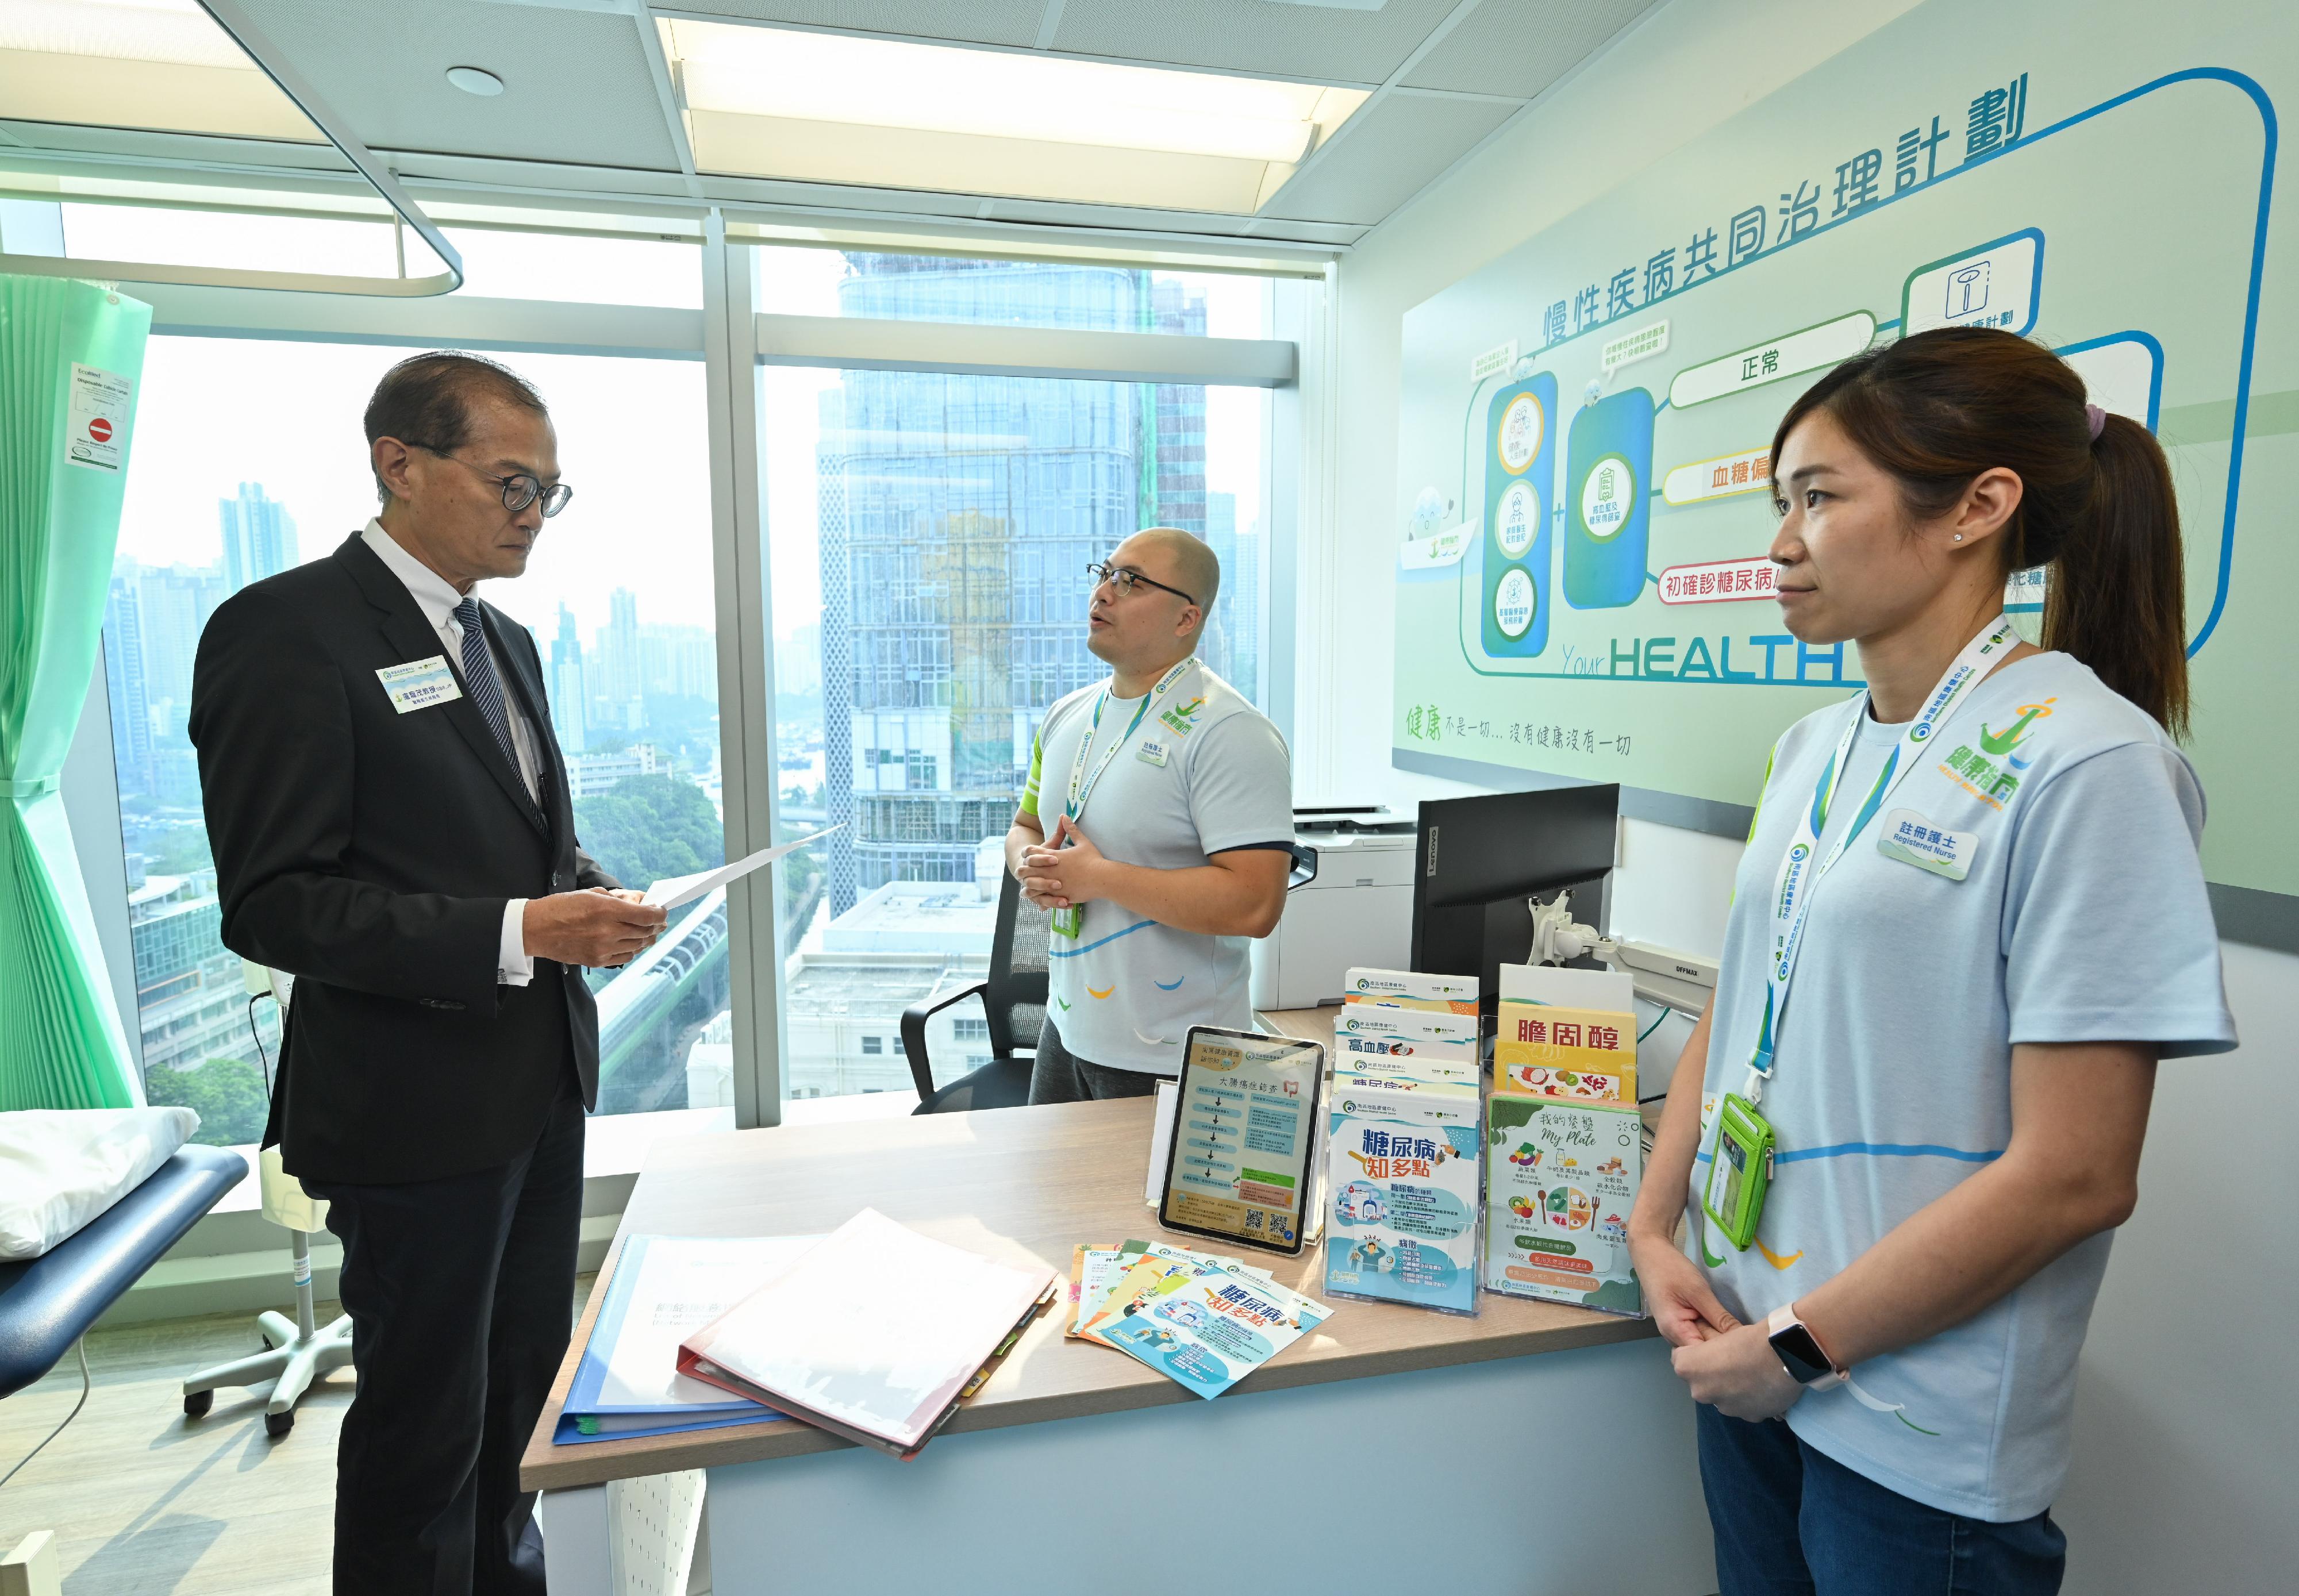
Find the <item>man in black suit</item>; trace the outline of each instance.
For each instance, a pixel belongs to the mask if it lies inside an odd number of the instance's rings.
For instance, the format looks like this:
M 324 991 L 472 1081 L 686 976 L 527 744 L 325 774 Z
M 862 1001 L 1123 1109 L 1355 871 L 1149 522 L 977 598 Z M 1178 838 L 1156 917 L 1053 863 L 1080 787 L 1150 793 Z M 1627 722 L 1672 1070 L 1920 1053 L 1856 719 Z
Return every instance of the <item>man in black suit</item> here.
M 527 630 L 472 594 L 479 580 L 520 576 L 544 521 L 566 503 L 550 419 L 535 390 L 494 362 L 453 353 L 415 355 L 384 376 L 364 417 L 381 513 L 327 558 L 250 586 L 216 611 L 199 644 L 190 717 L 222 905 L 222 941 L 237 953 L 296 976 L 265 1142 L 318 1198 L 344 1248 L 339 1294 L 353 1320 L 357 1390 L 340 1432 L 334 1590 L 431 1596 L 543 1592 L 543 1552 L 517 1467 L 569 1341 L 582 1193 L 584 1114 L 597 1101 L 597 1017 L 581 968 L 626 964 L 666 923 L 579 849 L 534 641 Z

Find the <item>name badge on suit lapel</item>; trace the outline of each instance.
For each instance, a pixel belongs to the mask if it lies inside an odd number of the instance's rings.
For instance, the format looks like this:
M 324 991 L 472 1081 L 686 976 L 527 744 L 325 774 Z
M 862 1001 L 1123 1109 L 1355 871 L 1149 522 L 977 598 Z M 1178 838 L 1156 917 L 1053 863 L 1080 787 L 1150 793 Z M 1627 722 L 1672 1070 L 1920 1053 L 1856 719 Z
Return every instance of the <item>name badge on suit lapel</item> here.
M 379 669 L 376 674 L 397 712 L 403 714 L 462 698 L 462 693 L 444 655 L 436 655 L 421 661 Z

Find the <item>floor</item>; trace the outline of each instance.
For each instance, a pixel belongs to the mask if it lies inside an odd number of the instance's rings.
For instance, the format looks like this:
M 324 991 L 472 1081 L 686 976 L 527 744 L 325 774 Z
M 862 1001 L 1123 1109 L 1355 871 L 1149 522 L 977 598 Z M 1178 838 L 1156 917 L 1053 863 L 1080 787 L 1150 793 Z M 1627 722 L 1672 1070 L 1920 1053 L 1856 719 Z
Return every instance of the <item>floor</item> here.
M 0 1492 L 0 1550 L 40 1528 L 55 1532 L 66 1596 L 328 1596 L 336 1442 L 353 1381 L 348 1367 L 328 1376 L 303 1397 L 293 1431 L 274 1441 L 264 1432 L 262 1390 L 222 1391 L 204 1418 L 186 1419 L 179 1384 L 189 1372 L 261 1349 L 251 1315 L 153 1322 L 95 1332 L 86 1341 L 94 1388 L 79 1417 Z M 15 1464 L 71 1410 L 81 1390 L 78 1360 L 69 1355 L 44 1381 L 0 1403 L 0 1473 Z M 319 1305 L 320 1323 L 336 1315 L 336 1303 Z M 593 1282 L 578 1280 L 577 1308 Z

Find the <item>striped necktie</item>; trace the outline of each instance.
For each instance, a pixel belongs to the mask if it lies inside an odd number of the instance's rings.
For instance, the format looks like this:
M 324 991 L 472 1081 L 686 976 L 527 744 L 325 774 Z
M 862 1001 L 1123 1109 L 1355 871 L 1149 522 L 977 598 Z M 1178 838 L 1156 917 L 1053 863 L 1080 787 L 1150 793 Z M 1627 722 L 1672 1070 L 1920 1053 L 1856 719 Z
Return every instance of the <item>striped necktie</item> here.
M 512 771 L 519 774 L 520 767 L 509 726 L 505 703 L 488 650 L 477 598 L 465 598 L 453 611 L 461 633 L 461 647 L 465 689 L 493 731 Z

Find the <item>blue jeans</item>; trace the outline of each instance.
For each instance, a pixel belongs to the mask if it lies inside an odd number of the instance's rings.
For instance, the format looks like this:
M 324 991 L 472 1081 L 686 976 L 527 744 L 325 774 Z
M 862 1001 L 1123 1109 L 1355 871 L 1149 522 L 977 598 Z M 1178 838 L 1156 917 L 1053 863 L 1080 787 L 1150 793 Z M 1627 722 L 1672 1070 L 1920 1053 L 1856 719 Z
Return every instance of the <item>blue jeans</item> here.
M 2011 1523 L 1990 1523 L 1930 1508 L 1868 1479 L 1802 1442 L 1785 1422 L 1748 1423 L 1728 1417 L 1703 1404 L 1697 1412 L 1701 1475 L 1714 1533 L 1721 1596 L 1783 1596 L 1790 1592 L 1843 1596 L 2054 1596 L 2064 1575 L 2065 1537 L 2047 1512 Z

